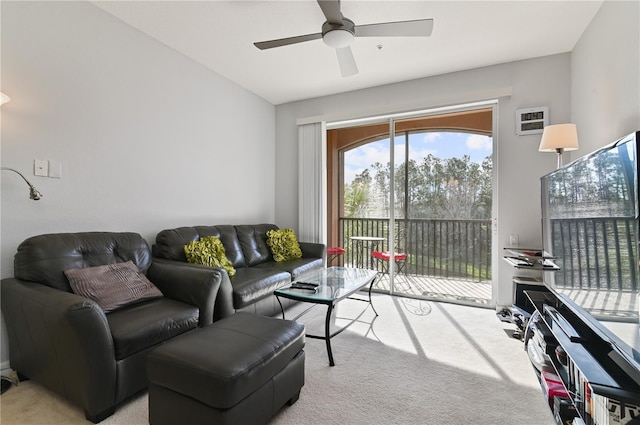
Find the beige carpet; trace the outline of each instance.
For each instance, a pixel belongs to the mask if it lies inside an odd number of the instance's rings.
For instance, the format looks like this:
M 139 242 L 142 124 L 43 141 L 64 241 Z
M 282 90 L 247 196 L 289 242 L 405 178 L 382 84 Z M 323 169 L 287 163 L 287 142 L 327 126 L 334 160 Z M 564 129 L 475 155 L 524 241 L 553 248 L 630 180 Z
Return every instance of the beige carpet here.
M 513 327 L 498 320 L 492 310 L 376 295 L 373 302 L 381 316 L 375 318 L 370 309 L 350 328 L 332 340 L 336 367 L 329 367 L 323 340 L 306 339 L 306 382 L 299 401 L 291 407 L 284 407 L 271 421 L 272 425 L 326 424 L 490 424 L 551 425 L 555 423 L 521 342 L 508 336 Z M 25 424 L 87 424 L 82 411 L 34 383 L 28 381 L 10 389 L 0 397 L 0 417 L 2 425 Z M 115 414 L 101 423 L 105 425 L 140 425 L 148 423 L 147 395 L 143 394 L 116 409 Z M 352 317 L 364 304 L 346 300 L 338 305 L 335 324 L 344 323 L 343 317 Z M 308 332 L 321 332 L 325 307 L 320 305 L 307 317 Z

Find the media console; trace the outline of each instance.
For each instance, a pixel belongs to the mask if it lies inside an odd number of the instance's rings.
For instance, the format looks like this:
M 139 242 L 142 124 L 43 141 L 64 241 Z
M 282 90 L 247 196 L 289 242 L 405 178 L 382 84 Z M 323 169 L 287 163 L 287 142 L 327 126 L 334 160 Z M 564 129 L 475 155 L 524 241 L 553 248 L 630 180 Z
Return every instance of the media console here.
M 525 294 L 535 309 L 534 313 L 541 320 L 531 321 L 528 326 L 537 326 L 537 332 L 546 334 L 542 349 L 563 385 L 578 417 L 567 423 L 592 425 L 608 425 L 612 424 L 631 425 L 640 424 L 640 371 L 632 367 L 611 341 L 581 318 L 582 312 L 569 301 L 563 300 L 562 296 L 547 290 L 524 290 Z M 532 339 L 527 343 L 538 343 Z

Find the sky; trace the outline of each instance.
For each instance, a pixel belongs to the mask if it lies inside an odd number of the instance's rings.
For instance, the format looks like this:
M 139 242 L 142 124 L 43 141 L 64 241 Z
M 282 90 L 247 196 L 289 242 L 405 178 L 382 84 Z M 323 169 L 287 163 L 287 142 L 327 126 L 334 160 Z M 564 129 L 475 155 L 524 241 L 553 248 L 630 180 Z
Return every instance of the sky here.
M 481 163 L 485 157 L 492 153 L 492 137 L 475 134 L 465 133 L 439 132 L 426 132 L 410 134 L 410 157 L 419 163 L 430 153 L 437 157 L 444 159 L 469 155 L 472 161 Z M 350 183 L 355 176 L 367 168 L 372 171 L 371 165 L 377 162 L 385 164 L 389 161 L 389 143 L 386 139 L 356 148 L 345 153 L 345 183 Z M 394 155 L 396 163 L 401 163 L 404 158 L 404 137 L 396 139 Z

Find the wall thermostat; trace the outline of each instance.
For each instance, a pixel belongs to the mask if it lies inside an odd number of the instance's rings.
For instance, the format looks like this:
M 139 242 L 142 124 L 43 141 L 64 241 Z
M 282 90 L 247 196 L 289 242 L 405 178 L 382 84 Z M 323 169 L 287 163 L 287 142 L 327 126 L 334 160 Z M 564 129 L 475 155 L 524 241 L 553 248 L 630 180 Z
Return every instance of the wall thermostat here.
M 549 111 L 548 107 L 534 107 L 536 108 L 520 109 L 516 111 L 516 133 L 520 135 L 541 134 L 545 126 L 547 126 L 549 121 L 548 119 Z

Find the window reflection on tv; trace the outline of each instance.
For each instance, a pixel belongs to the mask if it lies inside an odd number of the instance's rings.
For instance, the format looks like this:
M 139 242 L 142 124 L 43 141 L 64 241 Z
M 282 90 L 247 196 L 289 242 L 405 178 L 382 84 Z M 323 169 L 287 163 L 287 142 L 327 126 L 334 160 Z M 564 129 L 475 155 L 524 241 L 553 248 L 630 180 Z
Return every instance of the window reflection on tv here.
M 635 133 L 542 177 L 543 248 L 554 256 L 561 271 L 550 273 L 545 279 L 555 291 L 565 295 L 595 318 L 613 334 L 636 350 L 640 351 L 639 315 L 640 307 L 638 276 L 638 185 L 637 138 Z

